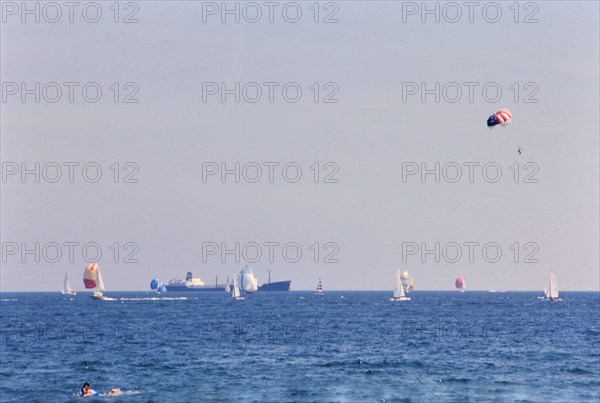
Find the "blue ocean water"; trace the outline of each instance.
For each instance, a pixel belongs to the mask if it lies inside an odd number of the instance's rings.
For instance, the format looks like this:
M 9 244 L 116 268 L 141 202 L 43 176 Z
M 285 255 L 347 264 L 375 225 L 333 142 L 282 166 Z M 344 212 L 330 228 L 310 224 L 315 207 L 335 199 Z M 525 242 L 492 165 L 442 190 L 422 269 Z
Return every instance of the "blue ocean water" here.
M 155 293 L 106 293 L 117 301 L 94 301 L 86 292 L 71 298 L 54 293 L 1 293 L 0 298 L 0 402 L 46 402 L 81 401 L 71 396 L 87 381 L 100 392 L 116 387 L 123 389 L 124 396 L 88 398 L 100 402 L 197 402 L 202 401 L 313 402 L 336 401 L 449 402 L 516 401 L 527 402 L 598 402 L 600 398 L 600 293 L 563 293 L 559 302 L 539 301 L 536 293 L 414 292 L 410 302 L 390 302 L 391 292 L 328 292 L 324 297 L 305 292 L 257 293 L 235 303 L 225 293 L 169 294 L 156 299 Z

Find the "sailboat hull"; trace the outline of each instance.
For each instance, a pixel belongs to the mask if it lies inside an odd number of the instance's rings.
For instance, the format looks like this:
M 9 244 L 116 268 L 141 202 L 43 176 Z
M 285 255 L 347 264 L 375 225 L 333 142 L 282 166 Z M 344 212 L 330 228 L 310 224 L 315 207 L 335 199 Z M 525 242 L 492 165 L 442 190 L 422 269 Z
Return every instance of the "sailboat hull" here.
M 389 301 L 409 301 L 412 299 L 409 297 L 393 297 L 389 299 L 391 300 Z
M 116 299 L 104 296 L 105 295 L 92 295 L 91 298 L 95 300 L 110 301 L 115 301 Z
M 105 296 L 100 292 L 94 292 L 91 297 L 91 298 L 95 300 L 110 301 L 116 301 L 114 300 L 116 299 Z

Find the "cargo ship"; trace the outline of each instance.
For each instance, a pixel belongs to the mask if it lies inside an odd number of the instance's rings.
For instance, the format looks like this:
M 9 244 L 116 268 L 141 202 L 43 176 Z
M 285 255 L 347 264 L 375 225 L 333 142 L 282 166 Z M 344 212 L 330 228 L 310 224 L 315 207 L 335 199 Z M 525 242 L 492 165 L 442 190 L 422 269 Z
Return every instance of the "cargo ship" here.
M 289 291 L 291 283 L 291 280 L 283 281 L 271 282 L 270 273 L 271 275 L 271 270 L 268 270 L 269 276 L 269 282 L 262 285 L 258 287 L 258 291 Z
M 185 292 L 194 291 L 198 292 L 203 291 L 224 291 L 228 288 L 228 284 L 218 284 L 218 280 L 216 277 L 214 286 L 210 285 L 206 285 L 202 279 L 193 277 L 192 272 L 187 272 L 185 280 L 179 279 L 178 278 L 170 280 L 168 284 L 166 284 L 166 290 L 169 292 Z

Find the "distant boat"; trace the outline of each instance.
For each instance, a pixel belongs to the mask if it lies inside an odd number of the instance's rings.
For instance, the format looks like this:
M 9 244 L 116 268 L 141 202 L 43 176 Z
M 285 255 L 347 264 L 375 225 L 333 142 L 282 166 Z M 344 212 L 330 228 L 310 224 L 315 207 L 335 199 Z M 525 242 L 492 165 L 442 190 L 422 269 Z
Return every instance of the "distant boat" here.
M 85 269 L 83 277 L 84 285 L 86 289 L 94 289 L 93 293 L 92 298 L 98 300 L 111 300 L 111 298 L 105 297 L 103 294 L 105 290 L 105 286 L 100 272 L 100 269 L 97 263 L 90 263 Z
M 410 297 L 405 296 L 404 287 L 402 283 L 401 274 L 400 276 L 400 271 L 398 268 L 396 275 L 396 279 L 393 297 L 389 300 L 394 301 L 410 301 Z
M 229 281 L 229 277 L 227 277 L 227 281 L 225 287 L 225 292 L 227 293 L 231 292 L 230 282 Z
M 200 278 L 194 277 L 193 276 L 192 272 L 187 272 L 186 275 L 185 280 L 177 278 L 171 279 L 167 285 L 166 283 L 166 290 L 174 292 L 207 292 L 222 291 L 226 290 L 226 284 L 218 284 L 218 281 L 216 281 L 214 286 L 206 285 L 204 281 Z
M 464 292 L 466 287 L 465 281 L 463 275 L 459 275 L 455 281 L 455 286 L 460 292 Z
M 550 300 L 555 301 L 559 300 L 559 294 L 556 276 L 553 272 L 551 272 L 550 279 L 550 284 L 549 288 L 548 297 Z
M 244 300 L 245 298 L 240 295 L 240 290 L 238 286 L 237 278 L 234 276 L 233 280 L 233 284 L 232 297 L 234 300 Z
M 538 296 L 537 299 L 542 300 L 550 299 L 549 298 L 549 292 L 547 287 L 545 287 L 543 292 L 543 296 Z
M 76 295 L 76 293 L 73 289 L 70 281 L 68 278 L 68 274 L 66 272 L 65 274 L 64 281 L 62 291 L 61 289 L 61 294 L 66 295 Z
M 258 291 L 289 291 L 291 283 L 291 280 L 285 280 L 287 281 L 282 281 L 272 282 L 266 283 L 258 287 Z
M 268 270 L 269 275 L 268 278 L 268 283 L 266 283 L 258 287 L 258 291 L 289 291 L 291 282 L 291 280 L 272 282 L 271 281 L 271 270 Z
M 325 293 L 322 286 L 322 282 L 320 278 L 319 277 L 319 281 L 314 293 L 314 295 L 324 295 Z

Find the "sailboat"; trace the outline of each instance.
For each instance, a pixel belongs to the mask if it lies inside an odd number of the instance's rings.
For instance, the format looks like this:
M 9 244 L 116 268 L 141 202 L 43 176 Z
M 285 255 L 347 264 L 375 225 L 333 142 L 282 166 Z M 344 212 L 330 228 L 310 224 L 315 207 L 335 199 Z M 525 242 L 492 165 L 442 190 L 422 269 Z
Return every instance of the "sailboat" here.
M 410 301 L 410 297 L 405 296 L 404 287 L 402 283 L 401 274 L 400 276 L 400 271 L 398 268 L 396 275 L 396 280 L 393 297 L 389 300 L 394 301 Z
M 237 301 L 238 300 L 244 300 L 245 298 L 240 295 L 240 290 L 238 286 L 237 278 L 234 275 L 233 282 L 233 287 L 232 294 L 232 298 Z
M 100 269 L 97 263 L 90 263 L 86 268 L 84 272 L 83 278 L 84 284 L 86 289 L 94 289 L 93 293 L 92 298 L 98 300 L 111 300 L 113 299 L 104 296 L 105 287 L 100 271 Z
M 68 278 L 68 274 L 66 272 L 65 274 L 63 287 L 61 291 L 61 294 L 66 295 L 76 295 L 76 293 L 72 288 L 70 281 Z
M 543 296 L 538 296 L 537 299 L 542 300 L 548 299 L 549 297 L 549 292 L 547 287 L 545 287 L 543 292 Z
M 324 291 L 322 285 L 321 279 L 319 277 L 319 281 L 318 284 L 314 293 L 314 295 L 324 295 L 325 292 Z
M 550 280 L 550 284 L 548 294 L 548 298 L 553 301 L 555 301 L 559 300 L 559 295 L 557 281 L 555 274 L 551 271 Z

